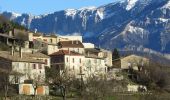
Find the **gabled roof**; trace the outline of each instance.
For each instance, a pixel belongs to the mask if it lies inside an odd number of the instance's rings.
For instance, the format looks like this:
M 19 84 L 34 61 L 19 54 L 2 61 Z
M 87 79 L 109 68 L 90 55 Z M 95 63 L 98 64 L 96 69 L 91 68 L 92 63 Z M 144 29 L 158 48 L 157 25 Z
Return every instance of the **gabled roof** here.
M 98 53 L 102 51 L 98 48 L 86 48 L 85 51 L 91 52 L 94 53 Z
M 38 36 L 38 37 L 43 35 L 40 33 L 33 33 L 33 36 Z
M 5 59 L 8 60 L 15 62 L 24 62 L 39 63 L 45 63 L 41 60 L 35 59 L 38 58 L 49 58 L 49 56 L 47 56 L 41 53 L 33 53 L 35 54 L 29 53 L 25 53 L 21 54 L 24 56 L 21 58 L 20 59 L 20 54 L 17 52 L 15 52 L 13 56 L 12 56 L 10 52 L 6 51 L 0 51 L 0 57 Z
M 65 55 L 78 56 L 83 56 L 83 55 L 76 52 L 65 50 L 59 50 L 59 51 L 52 54 L 50 54 L 50 56 L 54 56 Z
M 57 44 L 62 48 L 84 48 L 84 46 L 81 42 L 77 40 L 78 41 L 61 41 Z

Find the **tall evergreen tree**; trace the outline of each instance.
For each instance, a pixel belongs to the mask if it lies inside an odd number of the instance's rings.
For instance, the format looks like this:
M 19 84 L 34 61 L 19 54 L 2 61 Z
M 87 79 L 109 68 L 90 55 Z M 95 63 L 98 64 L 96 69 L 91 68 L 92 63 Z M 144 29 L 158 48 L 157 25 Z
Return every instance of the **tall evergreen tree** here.
M 115 48 L 113 52 L 112 53 L 112 60 L 120 58 L 119 51 Z

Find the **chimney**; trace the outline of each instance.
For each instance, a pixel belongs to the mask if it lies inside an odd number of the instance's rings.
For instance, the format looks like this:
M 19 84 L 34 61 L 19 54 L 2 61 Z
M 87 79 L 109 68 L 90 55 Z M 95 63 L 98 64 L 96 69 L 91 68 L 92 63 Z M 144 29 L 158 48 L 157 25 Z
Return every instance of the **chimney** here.
M 20 46 L 19 55 L 21 59 L 23 56 L 22 52 L 23 54 L 22 49 L 22 48 Z
M 14 47 L 12 45 L 11 51 L 11 55 L 14 56 Z

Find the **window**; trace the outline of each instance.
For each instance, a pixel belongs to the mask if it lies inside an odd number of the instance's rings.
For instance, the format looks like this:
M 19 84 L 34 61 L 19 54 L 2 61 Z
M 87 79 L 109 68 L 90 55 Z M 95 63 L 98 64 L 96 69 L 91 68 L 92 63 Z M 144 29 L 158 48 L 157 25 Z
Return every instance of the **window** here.
M 15 78 L 15 83 L 19 83 L 19 79 L 16 75 Z
M 68 62 L 68 56 L 66 59 L 66 62 Z
M 36 64 L 33 64 L 33 69 L 36 69 Z
M 45 63 L 47 66 L 48 61 L 49 60 L 45 59 Z
M 51 44 L 53 41 L 51 38 L 50 40 Z
M 81 57 L 79 60 L 80 64 L 81 62 Z
M 75 69 L 73 65 L 73 71 Z
M 73 64 L 74 62 L 74 57 L 72 60 Z
M 79 69 L 80 69 L 80 73 L 82 73 L 82 66 L 80 66 Z
M 42 64 L 39 64 L 39 69 L 42 69 Z
M 80 51 L 78 47 L 78 53 Z

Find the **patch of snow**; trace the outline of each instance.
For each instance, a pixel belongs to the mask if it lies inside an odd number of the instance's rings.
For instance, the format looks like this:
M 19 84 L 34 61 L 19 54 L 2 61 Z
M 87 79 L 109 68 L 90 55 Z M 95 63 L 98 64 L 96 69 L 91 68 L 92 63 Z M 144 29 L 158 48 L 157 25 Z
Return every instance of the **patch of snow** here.
M 14 12 L 11 12 L 14 17 L 18 17 L 22 15 Z
M 169 20 L 170 19 L 161 18 L 157 19 L 162 22 L 168 22 Z
M 126 0 L 127 3 L 126 10 L 131 10 L 135 5 L 138 0 Z
M 149 32 L 145 30 L 144 29 L 139 27 L 129 26 L 128 28 L 128 32 L 135 34 L 133 33 L 138 34 L 139 34 L 142 39 L 146 36 L 144 35 L 147 35 Z
M 164 57 L 170 60 L 170 54 L 164 54 Z
M 25 24 L 26 26 L 25 19 L 24 17 L 21 23 L 21 25 L 25 26 Z
M 40 16 L 34 16 L 35 19 L 41 19 L 42 18 L 41 14 Z
M 70 16 L 74 17 L 76 15 L 77 11 L 76 9 L 67 9 L 66 8 L 65 13 L 66 16 Z
M 97 13 L 96 13 L 100 18 L 101 20 L 104 19 L 104 13 L 102 9 L 97 10 Z
M 167 1 L 169 2 L 162 7 L 162 8 L 166 8 L 170 9 L 170 1 Z
M 78 9 L 79 11 L 88 10 L 94 10 L 98 9 L 94 6 L 88 6 L 90 7 L 85 7 Z

